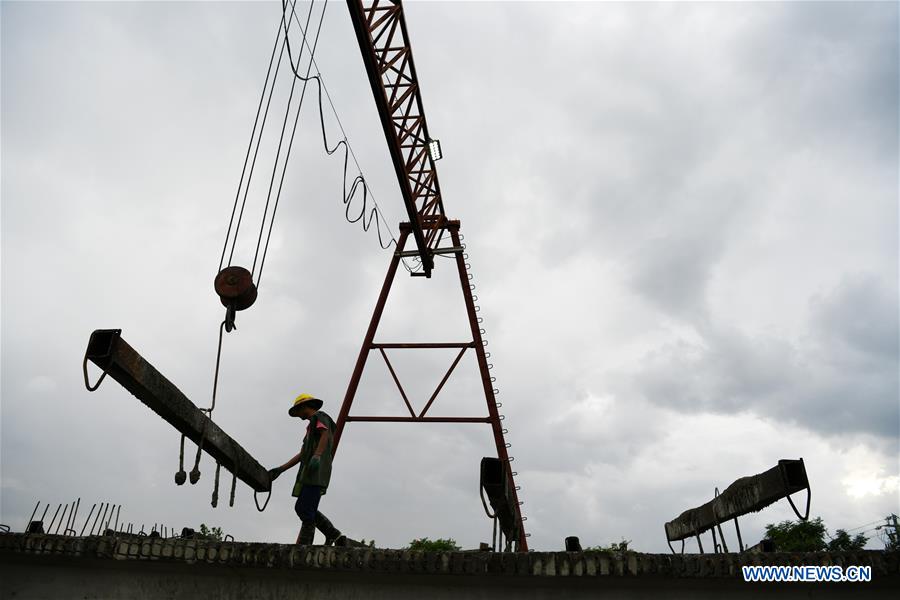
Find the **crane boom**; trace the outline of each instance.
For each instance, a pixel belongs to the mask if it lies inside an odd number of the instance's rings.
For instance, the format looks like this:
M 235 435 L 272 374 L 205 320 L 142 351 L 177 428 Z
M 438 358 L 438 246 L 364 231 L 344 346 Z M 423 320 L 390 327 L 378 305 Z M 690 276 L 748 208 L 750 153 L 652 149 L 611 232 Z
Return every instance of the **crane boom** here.
M 446 221 L 438 177 L 433 158 L 428 149 L 430 139 L 401 0 L 346 0 L 349 10 L 392 160 L 412 230 L 412 234 L 426 277 L 430 277 L 433 266 L 434 251 L 437 247 Z

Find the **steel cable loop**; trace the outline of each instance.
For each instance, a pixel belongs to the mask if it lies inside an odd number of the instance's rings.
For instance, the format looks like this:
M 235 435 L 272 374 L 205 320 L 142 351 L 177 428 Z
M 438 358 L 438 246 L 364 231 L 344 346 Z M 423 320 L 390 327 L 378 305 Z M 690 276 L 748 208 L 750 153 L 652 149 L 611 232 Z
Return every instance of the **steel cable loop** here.
M 83 363 L 83 368 L 84 382 L 86 387 L 88 391 L 92 392 L 97 390 L 105 378 L 107 374 L 106 368 L 104 368 L 99 378 L 93 386 L 89 382 L 89 378 L 88 374 L 87 365 L 88 359 L 86 354 Z
M 272 491 L 270 486 L 265 503 L 260 507 L 258 499 L 258 492 L 254 489 L 254 500 L 256 507 L 259 512 L 263 512 L 266 508 L 271 498 Z

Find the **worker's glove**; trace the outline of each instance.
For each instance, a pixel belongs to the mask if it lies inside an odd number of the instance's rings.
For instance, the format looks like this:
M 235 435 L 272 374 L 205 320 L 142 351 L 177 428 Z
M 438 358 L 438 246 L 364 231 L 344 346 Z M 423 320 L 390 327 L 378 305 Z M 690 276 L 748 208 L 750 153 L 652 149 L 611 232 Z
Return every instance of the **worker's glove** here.
M 268 474 L 270 478 L 271 481 L 274 481 L 282 472 L 283 471 L 279 468 L 268 469 Z
M 308 466 L 308 470 L 313 471 L 318 470 L 321 461 L 319 456 L 313 456 L 309 461 Z

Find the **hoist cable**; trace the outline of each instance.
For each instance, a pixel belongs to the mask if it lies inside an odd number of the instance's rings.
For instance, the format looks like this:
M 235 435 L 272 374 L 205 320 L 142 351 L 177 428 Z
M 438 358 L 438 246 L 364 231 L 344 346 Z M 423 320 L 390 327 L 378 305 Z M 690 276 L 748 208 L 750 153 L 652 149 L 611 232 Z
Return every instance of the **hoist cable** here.
M 245 187 L 240 211 L 235 228 L 235 232 L 229 257 L 228 265 L 231 266 L 240 228 L 253 174 L 265 127 L 280 67 L 281 61 L 284 55 L 285 44 L 282 42 L 282 49 L 279 56 L 271 87 L 269 89 L 268 98 L 265 111 L 263 115 L 263 121 L 253 154 L 250 171 L 248 175 Z
M 290 91 L 285 110 L 281 132 L 270 179 L 265 207 L 260 226 L 257 244 L 251 269 L 251 277 L 255 272 L 260 248 L 268 214 L 268 210 L 272 197 L 272 193 L 282 151 L 288 119 L 296 85 L 298 79 L 292 78 Z M 282 179 L 286 170 L 299 116 L 300 109 L 303 101 L 303 95 L 301 94 L 293 130 L 285 157 Z M 311 0 L 306 21 L 306 28 L 308 29 L 315 0 Z M 274 221 L 275 211 L 280 194 L 281 188 L 279 188 L 269 230 L 270 234 Z M 296 1 L 292 5 L 292 17 L 295 16 Z M 323 18 L 320 22 L 319 31 L 320 31 Z M 304 82 L 304 93 L 307 82 Z M 281 21 L 285 20 L 284 13 Z M 302 48 L 301 57 L 297 60 L 302 60 Z M 259 281 L 257 277 L 257 290 Z M 268 248 L 268 237 L 266 248 Z M 318 32 L 316 40 L 318 42 Z M 324 10 L 322 16 L 324 17 Z
M 260 133 L 257 139 L 250 170 L 247 179 L 240 211 L 235 228 L 235 232 L 228 263 L 229 267 L 232 261 L 235 248 L 237 244 L 238 233 L 240 228 L 253 174 L 258 156 L 264 130 L 272 100 L 278 75 L 286 46 L 287 39 L 285 38 L 277 61 L 274 75 L 272 79 L 272 84 L 269 90 Z M 286 33 L 289 29 L 289 25 L 283 28 Z
M 260 261 L 260 267 L 256 283 L 258 290 L 260 285 L 263 270 L 274 226 L 275 218 L 283 189 L 286 174 L 299 122 L 300 115 L 308 85 L 308 80 L 304 80 L 294 120 L 280 177 L 274 205 L 265 243 Z M 309 48 L 310 60 L 307 70 L 308 77 L 324 21 L 325 11 L 327 4 L 326 0 L 319 18 L 315 39 L 312 48 Z M 308 30 L 312 7 L 311 3 L 307 21 Z M 289 51 L 289 59 L 293 66 L 293 62 Z M 292 6 L 292 17 L 296 17 Z M 301 27 L 304 37 L 306 31 Z M 293 78 L 295 84 L 298 78 Z M 273 170 L 273 180 L 275 174 Z
M 291 1 L 291 14 L 287 15 L 287 0 L 282 0 L 282 14 L 257 109 L 220 259 L 219 270 L 223 268 L 225 253 L 229 254 L 228 266 L 232 262 L 255 168 L 285 49 L 295 78 L 303 81 L 304 85 L 286 155 L 264 246 L 260 257 L 261 238 L 265 227 L 274 179 L 277 169 L 294 88 L 293 82 L 274 165 L 253 263 L 253 273 L 258 261 L 260 266 L 257 288 L 267 253 L 290 154 L 308 81 L 315 78 L 318 87 L 319 118 L 324 149 L 330 157 L 343 145 L 345 150 L 342 189 L 346 220 L 351 223 L 362 222 L 364 231 L 369 231 L 374 219 L 380 247 L 385 249 L 398 244 L 388 224 L 384 226 L 390 239 L 386 242 L 382 226 L 386 219 L 365 178 L 358 160 L 314 56 L 328 4 L 325 0 L 312 49 L 307 37 L 314 1 L 310 6 L 304 28 L 296 12 L 296 0 Z M 324 119 L 323 90 L 343 137 L 333 148 L 329 146 Z M 293 20 L 301 31 L 303 43 L 295 63 L 289 37 Z M 304 46 L 311 54 L 305 77 L 301 76 L 298 69 L 302 62 Z M 421 269 L 421 259 L 412 258 L 413 268 L 404 257 L 401 262 L 406 270 L 412 273 Z M 350 156 L 359 172 L 348 188 L 347 175 Z M 352 205 L 362 186 L 362 203 L 358 215 L 351 216 Z M 282 34 L 281 50 L 276 64 L 275 57 Z M 309 77 L 313 66 L 317 75 Z M 371 197 L 373 208 L 368 208 Z M 237 209 L 239 201 L 241 205 L 239 213 Z M 232 246 L 228 253 L 229 241 Z
M 275 55 L 282 32 L 281 24 L 279 24 L 276 37 L 267 71 L 266 77 L 257 110 L 241 174 L 227 231 L 219 266 L 217 272 L 221 270 L 224 263 L 224 258 L 226 253 L 237 208 L 251 151 L 256 134 L 256 130 L 259 123 L 259 119 L 266 93 L 268 87 Z

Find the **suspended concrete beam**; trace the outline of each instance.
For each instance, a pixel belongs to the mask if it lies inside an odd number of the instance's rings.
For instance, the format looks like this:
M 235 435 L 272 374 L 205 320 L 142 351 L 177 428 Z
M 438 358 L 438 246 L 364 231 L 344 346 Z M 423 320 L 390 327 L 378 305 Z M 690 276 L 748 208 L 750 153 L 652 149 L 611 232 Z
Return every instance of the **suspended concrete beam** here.
M 95 389 L 99 382 L 92 388 L 87 382 L 87 361 L 91 361 L 105 372 L 102 377 L 110 376 L 176 429 L 197 445 L 203 435 L 203 450 L 224 467 L 257 492 L 270 491 L 271 481 L 266 469 L 232 438 L 220 428 L 176 387 L 126 342 L 120 336 L 122 330 L 108 330 L 96 330 L 91 335 L 85 355 L 85 380 L 89 390 Z
M 752 512 L 757 512 L 783 498 L 787 497 L 796 492 L 810 489 L 803 459 L 780 459 L 778 465 L 762 473 L 738 479 L 712 500 L 697 508 L 688 510 L 664 525 L 668 541 L 678 541 L 691 537 L 698 536 L 717 525 Z M 807 516 L 809 508 L 809 497 L 807 503 Z

